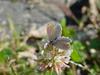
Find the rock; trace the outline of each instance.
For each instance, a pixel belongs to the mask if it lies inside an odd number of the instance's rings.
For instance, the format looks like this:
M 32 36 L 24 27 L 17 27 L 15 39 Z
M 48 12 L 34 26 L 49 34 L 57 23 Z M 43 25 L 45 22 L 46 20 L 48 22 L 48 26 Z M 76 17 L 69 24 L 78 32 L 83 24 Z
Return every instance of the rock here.
M 27 14 L 29 13 L 23 9 L 25 9 L 25 5 L 21 3 L 17 2 L 19 3 L 14 3 L 14 4 L 8 1 L 0 1 L 0 20 L 3 21 L 5 21 L 7 24 L 7 20 L 9 17 L 7 16 L 11 16 L 13 22 L 17 25 L 25 25 L 23 26 L 27 25 L 27 22 L 29 17 L 25 17 L 26 13 Z M 3 22 L 1 22 L 1 23 L 2 23 Z
M 56 5 L 52 4 L 44 4 L 46 5 L 42 5 L 38 7 L 37 6 L 38 11 L 40 11 L 44 16 L 48 16 L 52 21 L 58 21 L 62 19 L 63 17 L 64 19 L 64 14 L 63 13 L 60 9 L 60 7 L 59 9 Z
M 59 7 L 54 4 L 53 5 L 51 1 L 50 5 L 47 1 L 47 3 L 45 2 L 41 4 L 36 4 L 36 2 L 32 4 L 26 3 L 25 4 L 25 0 L 21 1 L 19 1 L 19 0 L 15 2 L 11 2 L 11 0 L 0 0 L 0 24 L 5 25 L 3 26 L 8 26 L 8 20 L 9 16 L 11 17 L 13 22 L 14 22 L 15 26 L 16 27 L 18 32 L 24 31 L 28 32 L 30 28 L 34 27 L 35 26 L 37 28 L 42 26 L 46 24 L 44 23 L 50 22 L 52 21 L 57 22 L 62 18 L 64 18 L 64 14 L 60 9 Z M 32 9 L 31 7 L 32 5 Z M 9 29 L 8 30 L 9 32 Z

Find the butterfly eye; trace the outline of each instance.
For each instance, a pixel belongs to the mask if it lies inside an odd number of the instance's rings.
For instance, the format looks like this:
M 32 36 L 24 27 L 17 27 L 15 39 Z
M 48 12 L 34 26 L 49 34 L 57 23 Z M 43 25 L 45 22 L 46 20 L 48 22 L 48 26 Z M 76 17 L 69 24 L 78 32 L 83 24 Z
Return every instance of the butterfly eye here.
M 47 25 L 47 29 L 48 39 L 51 41 L 55 40 L 57 37 L 61 36 L 61 26 L 57 23 L 50 23 Z

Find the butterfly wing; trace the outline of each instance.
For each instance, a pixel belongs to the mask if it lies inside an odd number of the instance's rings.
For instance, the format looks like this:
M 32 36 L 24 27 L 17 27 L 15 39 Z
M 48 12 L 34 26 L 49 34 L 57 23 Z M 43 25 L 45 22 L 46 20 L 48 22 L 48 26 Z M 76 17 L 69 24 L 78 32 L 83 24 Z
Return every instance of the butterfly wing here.
M 60 25 L 58 23 L 54 24 L 56 23 L 49 23 L 47 26 L 47 33 L 49 41 L 53 41 L 54 40 L 58 37 L 61 36 L 61 30 L 62 30 Z
M 61 37 L 59 38 L 55 41 L 53 45 L 58 48 L 65 50 L 68 50 L 70 48 L 70 44 L 71 40 L 69 38 Z

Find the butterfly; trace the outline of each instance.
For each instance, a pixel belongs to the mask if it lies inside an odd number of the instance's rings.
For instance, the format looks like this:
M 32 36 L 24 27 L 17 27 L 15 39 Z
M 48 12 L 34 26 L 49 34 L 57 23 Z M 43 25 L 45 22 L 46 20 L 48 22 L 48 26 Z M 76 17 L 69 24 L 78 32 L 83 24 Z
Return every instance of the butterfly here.
M 60 24 L 58 23 L 49 23 L 47 26 L 47 30 L 48 42 L 44 45 L 45 49 L 48 45 L 51 45 L 57 47 L 57 48 L 66 50 L 70 48 L 69 42 L 70 44 L 71 41 L 72 40 L 66 37 L 62 37 L 61 35 L 62 33 L 62 29 Z

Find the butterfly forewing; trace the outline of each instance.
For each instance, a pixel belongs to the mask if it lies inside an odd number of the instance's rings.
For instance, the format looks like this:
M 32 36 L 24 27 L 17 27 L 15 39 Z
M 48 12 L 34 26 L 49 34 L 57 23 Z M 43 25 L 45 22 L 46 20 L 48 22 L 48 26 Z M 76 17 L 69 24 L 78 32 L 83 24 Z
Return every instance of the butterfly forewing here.
M 71 40 L 68 38 L 60 37 L 62 38 L 59 38 L 52 44 L 56 47 L 64 50 L 68 50 L 70 48 L 70 44 Z
M 49 23 L 51 24 L 48 24 L 47 28 L 47 32 L 49 41 L 53 41 L 54 40 L 58 37 L 61 36 L 61 28 L 59 24 Z

